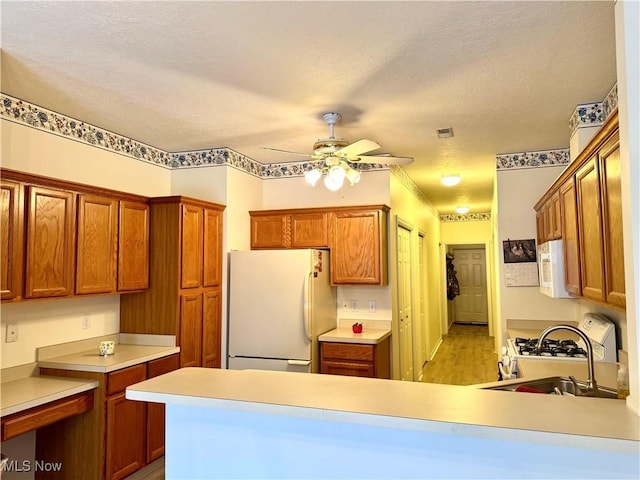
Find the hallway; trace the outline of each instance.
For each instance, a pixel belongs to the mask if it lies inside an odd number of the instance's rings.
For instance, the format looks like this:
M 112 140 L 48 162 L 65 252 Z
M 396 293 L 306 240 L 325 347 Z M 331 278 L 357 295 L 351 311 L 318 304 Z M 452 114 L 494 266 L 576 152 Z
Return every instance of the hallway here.
M 488 326 L 484 325 L 458 324 L 453 324 L 449 330 L 448 334 L 443 336 L 443 340 L 434 358 L 423 367 L 423 382 L 458 385 L 467 385 L 497 381 L 497 365 L 498 357 L 494 350 L 494 338 L 488 335 Z

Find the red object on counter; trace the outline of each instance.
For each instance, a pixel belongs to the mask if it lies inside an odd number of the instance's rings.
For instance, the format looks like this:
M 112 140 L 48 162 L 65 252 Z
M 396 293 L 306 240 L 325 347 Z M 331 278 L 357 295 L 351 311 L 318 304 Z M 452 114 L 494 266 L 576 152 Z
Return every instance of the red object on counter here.
M 545 392 L 539 390 L 534 388 L 522 385 L 517 387 L 515 390 L 517 392 L 522 392 L 531 393 L 544 394 Z
M 363 327 L 364 326 L 360 323 L 356 323 L 352 325 L 352 329 L 353 333 L 362 333 Z

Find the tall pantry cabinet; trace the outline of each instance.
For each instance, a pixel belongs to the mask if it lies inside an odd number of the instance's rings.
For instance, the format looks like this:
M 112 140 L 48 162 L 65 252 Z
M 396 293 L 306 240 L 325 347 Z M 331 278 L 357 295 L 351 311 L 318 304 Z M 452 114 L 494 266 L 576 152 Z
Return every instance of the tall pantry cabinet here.
M 222 223 L 224 206 L 181 196 L 150 198 L 151 213 L 150 218 L 150 285 L 148 291 L 121 297 L 120 332 L 174 335 L 180 348 L 180 367 L 221 367 L 221 291 Z

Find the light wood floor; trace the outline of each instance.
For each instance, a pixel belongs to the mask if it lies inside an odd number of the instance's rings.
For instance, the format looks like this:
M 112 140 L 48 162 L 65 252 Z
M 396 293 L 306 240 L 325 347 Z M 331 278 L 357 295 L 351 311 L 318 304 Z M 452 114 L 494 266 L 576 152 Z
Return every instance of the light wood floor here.
M 125 480 L 165 480 L 165 470 L 164 457 L 162 457 L 138 471 L 131 475 L 125 478 Z
M 458 385 L 467 385 L 497 381 L 497 356 L 494 351 L 494 338 L 489 336 L 487 326 L 475 325 L 453 324 L 447 335 L 443 336 L 443 340 L 434 358 L 423 367 L 423 382 Z

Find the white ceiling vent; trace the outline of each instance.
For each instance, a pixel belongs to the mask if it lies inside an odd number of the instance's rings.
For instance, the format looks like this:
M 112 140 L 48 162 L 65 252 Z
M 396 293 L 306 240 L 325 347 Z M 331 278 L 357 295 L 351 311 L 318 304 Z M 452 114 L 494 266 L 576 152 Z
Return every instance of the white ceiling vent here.
M 449 138 L 454 136 L 453 130 L 451 126 L 446 128 L 440 128 L 436 130 L 437 134 L 439 138 Z

